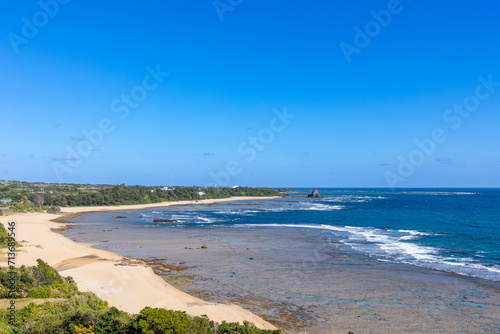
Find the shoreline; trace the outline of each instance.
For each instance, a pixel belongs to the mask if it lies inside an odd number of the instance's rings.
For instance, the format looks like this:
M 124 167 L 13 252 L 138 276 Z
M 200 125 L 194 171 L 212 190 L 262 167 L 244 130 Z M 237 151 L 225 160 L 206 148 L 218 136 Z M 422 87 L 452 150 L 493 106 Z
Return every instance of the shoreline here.
M 23 247 L 18 249 L 16 266 L 26 265 L 27 266 L 36 265 L 36 260 L 40 258 L 59 271 L 62 276 L 72 276 L 76 282 L 80 291 L 91 291 L 110 305 L 129 313 L 137 313 L 146 306 L 185 311 L 190 316 L 207 315 L 210 319 L 219 323 L 223 321 L 244 323 L 243 321 L 251 322 L 261 329 L 277 329 L 273 325 L 240 306 L 226 303 L 210 303 L 187 294 L 173 287 L 155 273 L 152 268 L 142 265 L 123 263 L 124 257 L 115 253 L 91 247 L 92 244 L 77 243 L 54 231 L 68 224 L 63 222 L 89 212 L 137 210 L 178 205 L 208 204 L 233 201 L 272 199 L 282 197 L 232 197 L 220 199 L 197 200 L 114 206 L 64 207 L 60 214 L 35 213 L 23 213 L 0 217 L 0 221 L 6 226 L 9 221 L 16 221 L 16 239 Z M 2 258 L 0 262 L 2 266 L 6 265 L 6 259 Z

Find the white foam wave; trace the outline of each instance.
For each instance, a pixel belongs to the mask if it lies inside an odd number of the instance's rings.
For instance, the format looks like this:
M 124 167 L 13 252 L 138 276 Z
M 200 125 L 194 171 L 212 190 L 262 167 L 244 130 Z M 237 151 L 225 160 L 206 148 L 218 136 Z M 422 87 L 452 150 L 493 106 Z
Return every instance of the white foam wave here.
M 343 206 L 335 205 L 318 204 L 320 203 L 316 204 L 313 204 L 307 208 L 304 209 L 309 210 L 328 211 L 336 210 L 340 210 L 344 208 Z
M 242 215 L 249 215 L 247 214 L 262 212 L 258 210 L 223 210 L 221 211 L 214 211 L 215 214 L 225 214 Z
M 405 191 L 403 192 L 398 192 L 398 194 L 403 194 L 422 195 L 441 195 L 445 196 L 454 195 L 474 195 L 478 193 L 470 192 L 457 192 L 437 191 Z
M 412 230 L 405 230 L 401 229 L 397 232 L 405 233 L 409 234 L 413 236 L 426 236 L 435 235 L 437 234 L 423 232 Z
M 279 212 L 287 211 L 288 210 L 282 207 L 277 207 L 279 208 L 263 208 L 264 211 Z
M 397 232 L 410 234 L 405 236 L 399 236 L 391 234 L 386 230 L 367 227 L 320 225 L 290 224 L 247 224 L 242 226 L 255 227 L 276 227 L 318 229 L 333 231 L 336 235 L 343 237 L 342 242 L 356 250 L 367 253 L 371 256 L 376 256 L 383 261 L 392 261 L 456 273 L 469 276 L 480 277 L 496 281 L 500 281 L 500 267 L 496 266 L 486 266 L 477 262 L 472 258 L 462 258 L 458 259 L 439 255 L 441 251 L 438 247 L 425 246 L 407 241 L 417 237 L 430 234 L 422 232 L 409 230 L 400 230 Z
M 386 197 L 378 196 L 371 196 L 351 195 L 341 195 L 337 196 L 330 196 L 326 197 L 322 200 L 332 202 L 341 202 L 358 203 L 367 202 L 376 199 L 386 199 Z
M 206 217 L 197 216 L 195 219 L 197 220 L 196 223 L 207 224 L 211 224 L 216 223 L 216 219 L 214 219 Z

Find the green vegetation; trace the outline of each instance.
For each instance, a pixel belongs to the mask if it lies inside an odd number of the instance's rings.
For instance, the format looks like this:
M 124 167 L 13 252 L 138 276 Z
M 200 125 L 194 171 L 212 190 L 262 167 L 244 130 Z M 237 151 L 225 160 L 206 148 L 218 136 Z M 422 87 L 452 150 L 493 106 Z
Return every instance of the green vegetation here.
M 167 201 L 212 199 L 217 198 L 227 198 L 233 196 L 253 196 L 260 197 L 281 195 L 277 190 L 268 188 L 258 188 L 240 187 L 234 188 L 220 187 L 168 187 L 127 186 L 64 184 L 52 184 L 11 181 L 0 181 L 0 199 L 11 200 L 13 201 L 2 205 L 12 211 L 19 212 L 55 210 L 59 207 L 70 206 L 90 206 L 113 205 L 144 204 L 155 203 Z
M 0 248 L 6 248 L 10 245 L 7 244 L 11 243 L 11 247 L 13 243 L 16 246 L 18 246 L 18 244 L 15 240 L 15 238 L 10 238 L 10 241 L 9 238 L 8 233 L 9 233 L 5 228 L 3 224 L 0 223 Z
M 185 312 L 146 307 L 136 315 L 130 315 L 113 307 L 108 307 L 107 303 L 90 292 L 80 293 L 71 277 L 65 278 L 60 276 L 58 272 L 39 259 L 37 266 L 19 268 L 17 273 L 19 278 L 18 292 L 15 297 L 48 298 L 61 298 L 60 302 L 31 303 L 17 311 L 15 323 L 10 325 L 8 312 L 5 308 L 0 311 L 0 334 L 18 334 L 22 333 L 45 334 L 105 334 L 109 333 L 126 334 L 160 334 L 164 333 L 175 334 L 281 334 L 281 331 L 261 330 L 247 322 L 243 325 L 236 323 L 228 323 L 216 324 L 205 316 L 190 318 Z M 4 293 L 6 286 L 7 269 L 0 267 L 0 288 L 2 292 L 2 298 L 7 297 Z
M 30 267 L 22 266 L 16 270 L 18 279 L 16 292 L 13 297 L 16 298 L 67 298 L 74 294 L 77 290 L 75 283 L 71 277 L 65 278 L 59 275 L 58 271 L 48 266 L 43 260 L 37 259 L 38 265 Z M 0 293 L 2 298 L 7 298 L 9 294 L 8 285 L 9 273 L 9 269 L 4 267 L 0 267 Z

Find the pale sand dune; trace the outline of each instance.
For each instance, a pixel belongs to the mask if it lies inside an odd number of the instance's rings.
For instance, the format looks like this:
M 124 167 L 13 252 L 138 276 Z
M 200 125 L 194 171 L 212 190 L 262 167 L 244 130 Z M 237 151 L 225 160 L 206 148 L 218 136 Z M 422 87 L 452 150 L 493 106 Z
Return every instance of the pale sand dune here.
M 62 276 L 72 276 L 76 281 L 80 291 L 91 291 L 111 305 L 130 313 L 137 313 L 146 306 L 186 311 L 189 315 L 194 316 L 206 314 L 209 318 L 217 322 L 224 320 L 231 322 L 238 322 L 249 321 L 264 329 L 275 329 L 275 327 L 249 311 L 235 305 L 209 303 L 178 290 L 168 284 L 149 267 L 134 265 L 115 265 L 122 261 L 122 257 L 112 252 L 91 248 L 89 244 L 76 243 L 60 234 L 52 232 L 51 228 L 61 228 L 63 224 L 50 221 L 56 218 L 62 217 L 64 213 L 73 213 L 97 211 L 131 210 L 187 204 L 204 204 L 232 200 L 248 200 L 257 198 L 245 197 L 236 198 L 196 201 L 186 201 L 124 206 L 100 207 L 73 207 L 63 208 L 63 214 L 59 215 L 39 213 L 18 214 L 0 217 L 0 221 L 6 228 L 9 221 L 16 221 L 16 239 L 24 246 L 19 248 L 16 260 L 16 266 L 25 265 L 36 265 L 36 259 L 40 258 L 60 271 Z M 6 265 L 5 257 L 0 263 Z

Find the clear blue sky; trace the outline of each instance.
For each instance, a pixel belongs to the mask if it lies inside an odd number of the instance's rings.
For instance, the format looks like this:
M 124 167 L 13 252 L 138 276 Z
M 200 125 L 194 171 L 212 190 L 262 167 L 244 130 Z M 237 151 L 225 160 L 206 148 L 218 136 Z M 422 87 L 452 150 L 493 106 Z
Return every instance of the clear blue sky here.
M 217 183 L 231 185 L 309 187 L 500 187 L 500 4 L 494 1 L 419 1 L 284 1 L 242 0 L 200 1 L 61 1 L 56 9 L 54 0 L 24 1 L 5 2 L 0 13 L 0 110 L 1 116 L 0 179 L 29 181 L 161 185 L 203 185 Z M 441 129 L 446 140 L 428 146 L 425 153 L 414 141 L 431 141 L 434 129 Z M 449 109 L 466 102 L 471 112 L 461 114 Z M 283 120 L 276 118 L 276 111 L 284 111 L 296 117 Z M 404 171 L 399 159 L 413 159 L 414 164 Z M 94 142 L 85 137 L 83 131 L 95 133 Z M 494 82 L 486 87 L 478 77 Z M 134 93 L 128 104 L 122 97 Z M 371 12 L 379 13 L 378 24 Z M 151 76 L 156 69 L 165 74 Z M 103 121 L 105 132 L 98 129 Z

